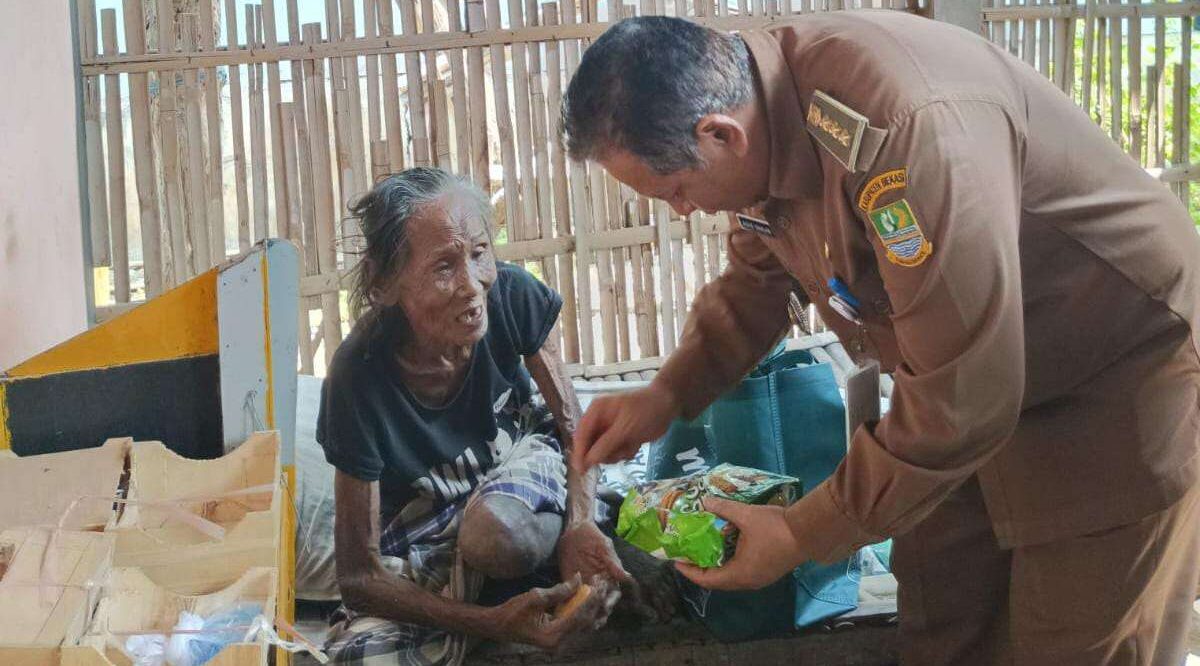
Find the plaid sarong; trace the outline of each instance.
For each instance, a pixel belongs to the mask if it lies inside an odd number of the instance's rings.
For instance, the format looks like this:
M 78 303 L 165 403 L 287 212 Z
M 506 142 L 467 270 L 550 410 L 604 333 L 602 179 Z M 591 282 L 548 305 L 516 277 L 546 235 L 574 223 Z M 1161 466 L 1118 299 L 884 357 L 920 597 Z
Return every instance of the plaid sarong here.
M 391 573 L 408 578 L 424 589 L 470 604 L 476 601 L 485 578 L 465 565 L 456 547 L 460 520 L 469 506 L 489 495 L 503 495 L 523 502 L 531 512 L 564 513 L 566 502 L 565 465 L 556 439 L 541 433 L 527 434 L 513 442 L 501 429 L 499 441 L 494 447 L 494 465 L 465 499 L 437 507 L 428 497 L 411 501 L 381 534 L 381 553 L 384 565 Z M 330 618 L 333 625 L 324 649 L 333 662 L 371 666 L 454 666 L 462 663 L 472 643 L 468 637 L 431 627 L 362 616 L 343 606 Z

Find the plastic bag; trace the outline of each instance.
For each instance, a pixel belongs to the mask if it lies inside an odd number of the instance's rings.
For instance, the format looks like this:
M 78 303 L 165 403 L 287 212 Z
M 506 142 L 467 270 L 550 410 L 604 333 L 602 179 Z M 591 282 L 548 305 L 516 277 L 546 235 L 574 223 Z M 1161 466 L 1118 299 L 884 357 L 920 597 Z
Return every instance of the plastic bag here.
M 261 605 L 247 603 L 216 613 L 206 619 L 187 611 L 182 611 L 174 631 L 183 633 L 173 633 L 166 647 L 166 661 L 169 666 L 203 666 L 229 644 L 241 642 L 262 611 Z

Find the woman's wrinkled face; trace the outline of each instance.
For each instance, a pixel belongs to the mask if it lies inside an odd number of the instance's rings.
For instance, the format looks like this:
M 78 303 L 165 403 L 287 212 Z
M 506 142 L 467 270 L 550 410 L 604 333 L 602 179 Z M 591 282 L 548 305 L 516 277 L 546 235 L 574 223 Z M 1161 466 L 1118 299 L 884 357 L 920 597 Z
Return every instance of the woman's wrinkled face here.
M 408 224 L 408 262 L 396 278 L 387 299 L 402 306 L 412 329 L 414 343 L 439 347 L 473 345 L 483 337 L 488 328 L 487 293 L 496 278 L 497 270 L 487 223 L 480 217 L 477 206 L 468 197 L 452 191 L 422 208 Z

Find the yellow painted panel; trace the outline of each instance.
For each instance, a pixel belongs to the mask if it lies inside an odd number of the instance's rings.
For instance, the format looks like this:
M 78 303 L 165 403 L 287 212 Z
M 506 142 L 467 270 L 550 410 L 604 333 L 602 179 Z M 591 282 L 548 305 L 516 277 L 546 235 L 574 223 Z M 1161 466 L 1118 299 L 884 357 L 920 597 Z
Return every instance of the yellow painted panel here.
M 121 316 L 102 324 L 16 366 L 7 372 L 11 377 L 33 377 L 66 372 L 123 366 L 139 363 L 213 354 L 218 352 L 216 286 L 218 270 L 215 268 Z
M 7 404 L 6 385 L 4 382 L 0 382 L 0 451 L 11 450 L 11 433 L 8 427 L 8 419 L 9 413 Z

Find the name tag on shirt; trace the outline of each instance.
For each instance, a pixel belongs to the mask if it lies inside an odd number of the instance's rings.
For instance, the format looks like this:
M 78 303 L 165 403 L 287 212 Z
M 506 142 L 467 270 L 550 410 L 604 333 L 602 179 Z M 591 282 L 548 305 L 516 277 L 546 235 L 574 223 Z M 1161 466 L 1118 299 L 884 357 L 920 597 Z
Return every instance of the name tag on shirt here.
M 770 237 L 774 237 L 774 233 L 769 223 L 764 220 L 752 217 L 741 213 L 737 213 L 736 217 L 741 228 L 763 235 Z

